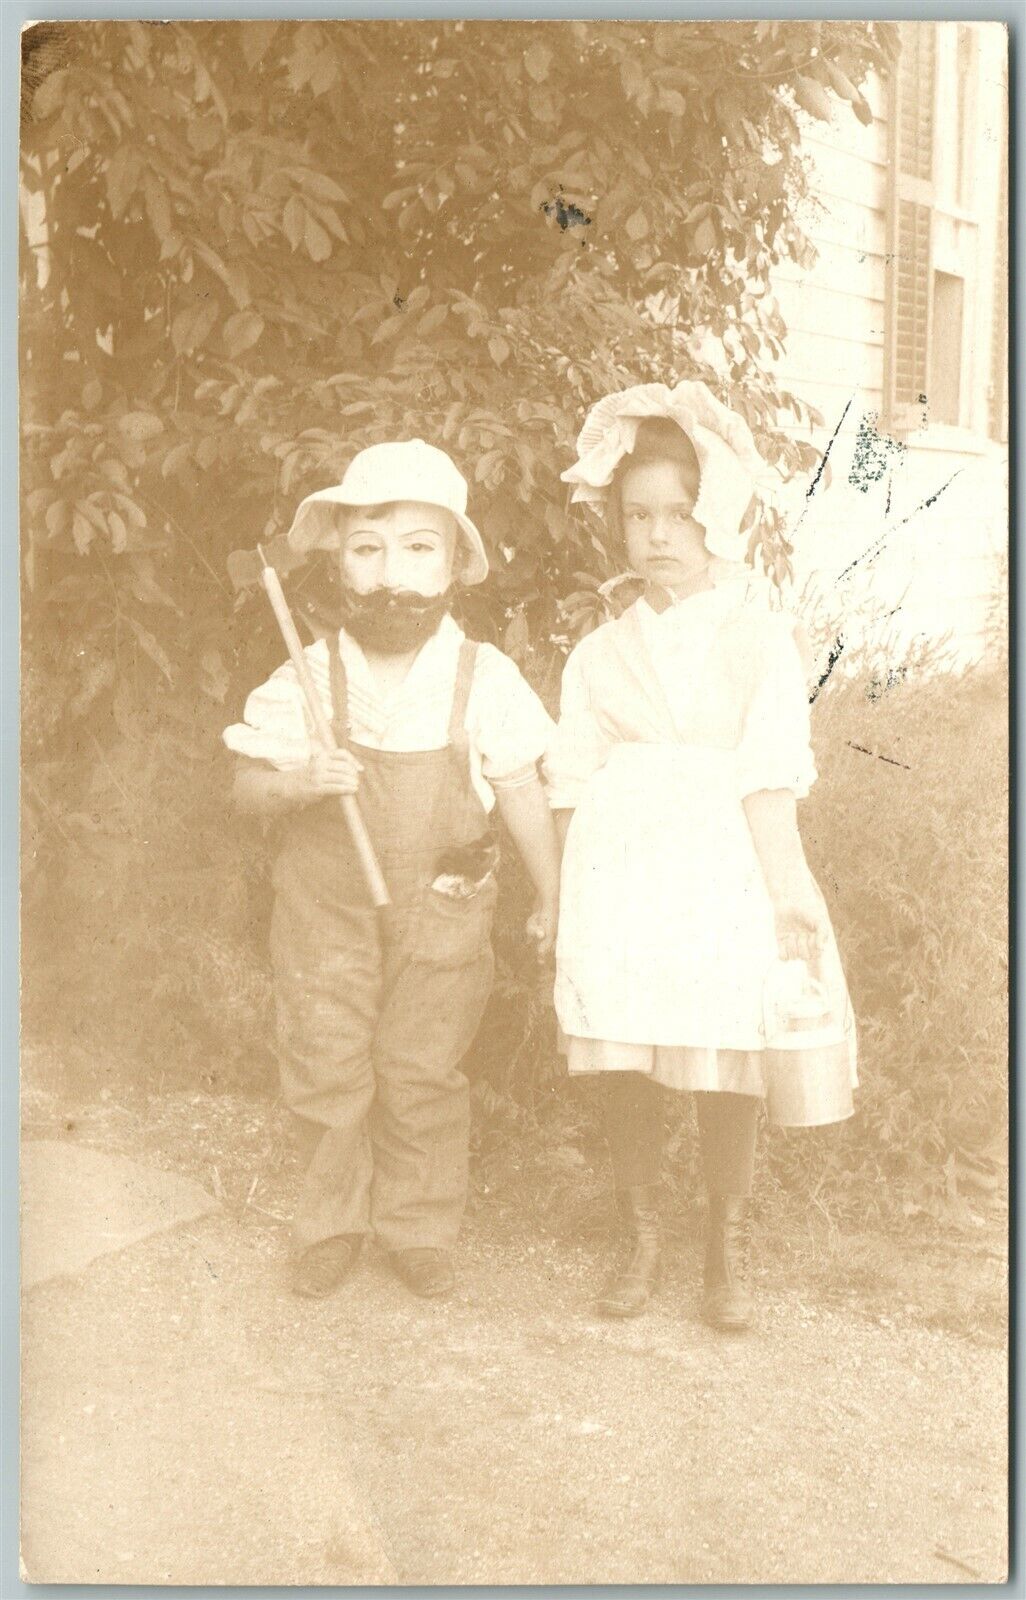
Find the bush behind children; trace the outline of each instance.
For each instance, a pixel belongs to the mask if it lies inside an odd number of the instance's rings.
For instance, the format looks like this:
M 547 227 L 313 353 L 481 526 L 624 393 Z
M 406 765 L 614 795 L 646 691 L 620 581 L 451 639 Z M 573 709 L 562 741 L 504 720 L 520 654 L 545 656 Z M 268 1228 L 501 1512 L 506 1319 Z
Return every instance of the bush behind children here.
M 224 740 L 239 758 L 234 791 L 238 806 L 278 822 L 271 942 L 281 1082 L 307 1162 L 294 1220 L 293 1290 L 319 1298 L 340 1289 L 372 1236 L 413 1293 L 444 1297 L 455 1285 L 453 1255 L 467 1192 L 469 1100 L 460 1064 L 483 1014 L 494 972 L 490 939 L 498 860 L 492 818 L 499 815 L 533 882 L 537 900 L 526 930 L 543 957 L 556 942 L 556 1008 L 569 1071 L 590 1075 L 605 1098 L 611 1164 L 629 1244 L 596 1301 L 602 1315 L 637 1316 L 656 1290 L 661 1266 L 662 1095 L 693 1092 L 709 1199 L 701 1314 L 716 1328 L 739 1331 L 750 1324 L 747 1216 L 763 1070 L 765 987 L 781 964 L 815 975 L 845 1030 L 852 1083 L 856 1081 L 850 1006 L 827 910 L 804 859 L 794 805 L 814 781 L 802 663 L 792 623 L 752 593 L 741 557 L 740 527 L 764 468 L 746 424 L 699 383 L 645 385 L 606 397 L 589 412 L 566 480 L 609 521 L 644 589 L 632 607 L 580 643 L 566 662 L 558 728 L 506 655 L 466 638 L 449 610 L 456 586 L 482 583 L 489 572 L 483 540 L 467 513 L 467 484 L 446 454 L 419 440 L 374 445 L 356 455 L 340 484 L 305 498 L 287 535 L 295 550 L 331 549 L 339 562 L 341 611 L 338 635 L 307 647 L 306 658 L 338 749 L 318 746 L 291 662 L 254 690 Z M 372 907 L 338 802 L 355 794 L 389 886 L 390 906 Z

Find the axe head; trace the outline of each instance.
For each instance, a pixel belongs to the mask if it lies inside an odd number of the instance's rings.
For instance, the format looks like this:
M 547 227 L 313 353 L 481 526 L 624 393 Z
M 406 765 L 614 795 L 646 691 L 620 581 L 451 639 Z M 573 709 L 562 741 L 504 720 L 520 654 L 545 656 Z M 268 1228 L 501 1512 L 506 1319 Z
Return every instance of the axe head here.
M 242 549 L 231 552 L 227 560 L 228 575 L 235 591 L 241 591 L 261 582 L 264 564 L 257 549 Z M 304 563 L 308 558 L 306 554 L 297 553 L 289 544 L 285 535 L 280 535 L 262 548 L 267 561 L 281 577 L 293 568 Z

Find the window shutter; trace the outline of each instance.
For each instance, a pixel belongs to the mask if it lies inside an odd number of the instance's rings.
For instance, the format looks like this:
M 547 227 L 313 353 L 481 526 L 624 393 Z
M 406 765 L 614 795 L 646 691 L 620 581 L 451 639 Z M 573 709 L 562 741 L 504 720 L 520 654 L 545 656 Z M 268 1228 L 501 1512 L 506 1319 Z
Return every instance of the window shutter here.
M 901 54 L 891 77 L 890 143 L 885 322 L 885 419 L 891 431 L 903 431 L 920 425 L 928 381 L 932 311 L 932 275 L 933 161 L 935 112 L 936 36 L 934 23 L 900 23 Z

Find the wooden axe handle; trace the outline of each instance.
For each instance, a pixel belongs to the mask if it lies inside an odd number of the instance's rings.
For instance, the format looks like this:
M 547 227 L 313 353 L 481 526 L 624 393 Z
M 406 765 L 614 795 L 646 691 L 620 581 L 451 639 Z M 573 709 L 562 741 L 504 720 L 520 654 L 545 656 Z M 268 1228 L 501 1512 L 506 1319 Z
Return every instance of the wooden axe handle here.
M 261 577 L 306 700 L 318 738 L 328 750 L 338 749 L 334 733 L 312 679 L 304 650 L 275 570 L 264 562 L 263 553 L 257 548 L 262 564 Z M 343 795 L 339 799 L 374 907 L 381 908 L 390 905 L 390 896 L 370 838 L 354 795 Z

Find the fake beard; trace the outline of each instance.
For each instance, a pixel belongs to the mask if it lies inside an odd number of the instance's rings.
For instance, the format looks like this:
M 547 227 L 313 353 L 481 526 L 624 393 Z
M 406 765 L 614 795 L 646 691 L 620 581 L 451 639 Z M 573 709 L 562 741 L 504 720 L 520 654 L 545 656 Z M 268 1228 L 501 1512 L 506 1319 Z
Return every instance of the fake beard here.
M 416 591 L 379 588 L 362 595 L 344 586 L 341 597 L 341 624 L 354 640 L 363 647 L 384 655 L 402 655 L 419 648 L 436 632 L 443 618 L 450 611 L 454 590 L 451 586 L 438 595 L 426 596 Z

